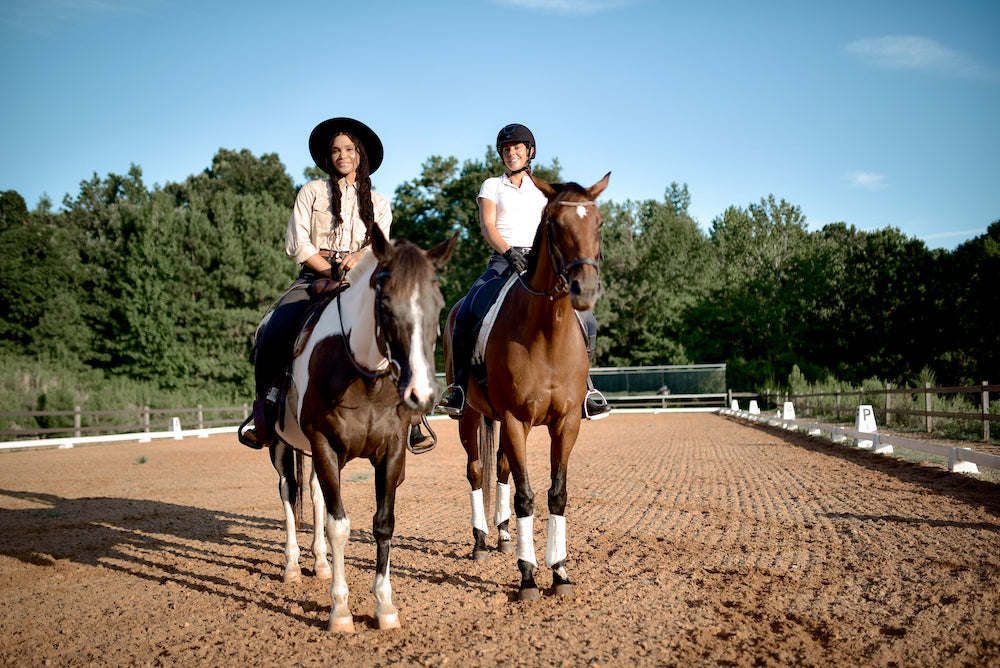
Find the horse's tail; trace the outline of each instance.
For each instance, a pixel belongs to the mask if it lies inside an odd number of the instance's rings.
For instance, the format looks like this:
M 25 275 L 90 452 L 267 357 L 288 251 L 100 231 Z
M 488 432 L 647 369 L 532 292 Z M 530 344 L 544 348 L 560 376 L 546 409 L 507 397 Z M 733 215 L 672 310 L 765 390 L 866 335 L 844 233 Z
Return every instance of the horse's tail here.
M 495 435 L 495 421 L 485 416 L 481 416 L 478 433 L 479 437 L 479 458 L 482 468 L 482 485 L 484 509 L 487 517 L 491 517 L 491 494 L 496 479 L 497 445 Z

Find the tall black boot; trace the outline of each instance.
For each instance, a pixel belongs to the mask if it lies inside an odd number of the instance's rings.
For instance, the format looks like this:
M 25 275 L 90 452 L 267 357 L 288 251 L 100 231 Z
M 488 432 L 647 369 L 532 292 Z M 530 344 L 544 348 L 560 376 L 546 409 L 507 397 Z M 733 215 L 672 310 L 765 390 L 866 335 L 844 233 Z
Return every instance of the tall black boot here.
M 610 406 L 601 392 L 595 388 L 592 379 L 588 373 L 587 383 L 588 389 L 583 408 L 583 418 L 590 420 L 597 420 L 607 417 L 611 410 Z M 591 367 L 596 360 L 596 336 L 587 336 L 587 350 Z

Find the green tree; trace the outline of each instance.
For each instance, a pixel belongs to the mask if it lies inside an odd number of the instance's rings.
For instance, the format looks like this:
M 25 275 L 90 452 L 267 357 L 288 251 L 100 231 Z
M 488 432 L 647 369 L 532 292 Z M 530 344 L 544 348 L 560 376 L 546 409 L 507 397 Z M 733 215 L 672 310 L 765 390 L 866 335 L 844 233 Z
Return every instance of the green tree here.
M 82 304 L 86 303 L 87 296 L 81 292 L 81 278 L 84 274 L 74 250 L 74 237 L 51 214 L 39 212 L 29 214 L 20 195 L 14 191 L 0 192 L 0 347 L 10 352 L 18 352 L 73 363 L 90 348 L 92 335 L 83 318 Z
M 651 200 L 601 205 L 605 220 L 601 269 L 604 294 L 594 310 L 599 324 L 598 359 L 602 364 L 621 366 L 640 364 L 680 364 L 692 362 L 683 343 L 688 334 L 685 313 L 708 294 L 714 258 L 705 236 L 686 212 L 690 200 L 686 184 L 682 188 L 673 182 L 661 202 Z

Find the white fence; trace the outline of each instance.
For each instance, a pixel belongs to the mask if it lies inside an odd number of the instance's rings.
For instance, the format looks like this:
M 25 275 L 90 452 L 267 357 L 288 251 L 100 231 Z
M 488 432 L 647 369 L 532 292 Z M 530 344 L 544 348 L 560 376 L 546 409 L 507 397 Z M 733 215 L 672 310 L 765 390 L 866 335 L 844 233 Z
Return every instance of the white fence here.
M 1000 469 L 1000 455 L 985 453 L 962 447 L 926 442 L 890 434 L 881 434 L 874 430 L 863 430 L 819 422 L 812 419 L 795 419 L 791 403 L 787 402 L 783 411 L 763 413 L 751 410 L 740 410 L 734 403 L 733 407 L 720 410 L 720 414 L 732 416 L 753 422 L 792 431 L 802 431 L 813 436 L 827 435 L 834 443 L 848 443 L 856 447 L 883 454 L 893 454 L 893 446 L 947 458 L 949 471 L 969 473 L 978 473 L 978 466 Z

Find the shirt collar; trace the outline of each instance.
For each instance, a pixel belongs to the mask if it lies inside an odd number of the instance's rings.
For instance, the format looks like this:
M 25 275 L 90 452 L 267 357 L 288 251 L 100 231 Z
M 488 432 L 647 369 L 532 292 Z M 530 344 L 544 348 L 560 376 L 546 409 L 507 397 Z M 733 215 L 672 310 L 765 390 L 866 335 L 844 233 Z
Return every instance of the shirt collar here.
M 526 173 L 520 187 L 512 183 L 512 182 L 506 172 L 501 175 L 501 184 L 517 189 L 535 188 L 534 183 L 531 179 L 531 175 Z M 525 185 L 526 181 L 531 183 L 529 185 Z
M 357 182 L 351 183 L 347 178 L 342 176 L 336 181 L 340 190 L 345 193 L 348 189 L 355 190 L 357 189 Z

